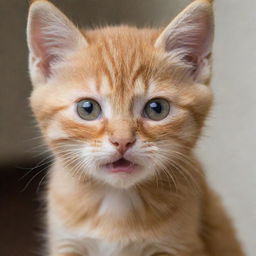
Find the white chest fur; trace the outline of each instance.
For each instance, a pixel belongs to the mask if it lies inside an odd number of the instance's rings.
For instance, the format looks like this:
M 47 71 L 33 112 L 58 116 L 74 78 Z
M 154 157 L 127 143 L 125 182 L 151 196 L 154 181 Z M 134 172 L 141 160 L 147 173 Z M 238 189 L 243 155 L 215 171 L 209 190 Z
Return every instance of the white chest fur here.
M 130 211 L 136 210 L 143 211 L 143 207 L 141 199 L 137 193 L 136 191 L 130 190 L 129 191 L 110 188 L 106 190 L 105 189 L 105 194 L 102 201 L 101 206 L 98 213 L 100 215 L 110 214 L 113 216 L 117 215 L 115 216 L 119 217 L 121 215 L 125 215 Z
M 136 242 L 128 241 L 130 242 L 120 240 L 116 242 L 112 242 L 104 240 L 95 239 L 88 237 L 83 238 L 71 233 L 66 233 L 65 236 L 59 237 L 58 241 L 55 241 L 56 244 L 50 249 L 51 253 L 53 256 L 61 254 L 76 253 L 82 256 L 143 256 L 151 256 L 164 250 L 164 249 L 160 247 L 153 243 L 146 242 L 140 241 Z
M 89 251 L 87 247 L 88 256 L 93 256 L 97 255 L 106 256 L 132 256 L 130 255 L 139 256 L 150 256 L 157 251 L 153 249 L 153 247 L 142 242 L 140 243 L 134 243 L 128 242 L 130 243 L 120 242 L 115 242 L 111 243 L 103 241 L 99 241 L 93 240 L 95 241 L 91 241 L 93 246 L 90 246 Z
M 49 212 L 50 230 L 50 251 L 60 254 L 71 253 L 77 253 L 83 256 L 94 256 L 98 255 L 103 256 L 150 256 L 159 251 L 156 241 L 150 241 L 146 242 L 142 241 L 131 241 L 121 236 L 117 241 L 109 241 L 104 239 L 101 234 L 100 230 L 93 229 L 87 224 L 75 229 L 67 228 L 60 219 L 52 211 Z M 102 201 L 97 214 L 100 216 L 111 216 L 114 218 L 120 218 L 120 216 L 124 216 L 135 209 L 140 211 L 144 211 L 142 200 L 134 190 L 126 191 L 109 188 L 109 189 L 103 191 L 99 191 L 99 193 L 103 193 Z M 113 227 L 114 231 L 117 227 Z

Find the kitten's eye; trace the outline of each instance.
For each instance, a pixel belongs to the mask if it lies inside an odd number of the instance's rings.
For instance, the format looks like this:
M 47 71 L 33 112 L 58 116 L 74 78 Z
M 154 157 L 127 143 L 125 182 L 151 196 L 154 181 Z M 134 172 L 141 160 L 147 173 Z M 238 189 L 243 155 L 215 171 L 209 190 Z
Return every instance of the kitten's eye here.
M 158 98 L 157 98 L 149 101 L 146 105 L 144 109 L 144 115 L 148 118 L 155 121 L 159 121 L 162 120 L 167 117 L 170 111 L 170 105 L 168 101 L 164 99 Z
M 101 108 L 99 104 L 95 101 L 91 99 L 84 99 L 86 100 L 82 100 L 77 103 L 77 112 L 80 117 L 81 118 L 85 120 L 91 121 L 96 119 L 100 116 L 101 112 Z

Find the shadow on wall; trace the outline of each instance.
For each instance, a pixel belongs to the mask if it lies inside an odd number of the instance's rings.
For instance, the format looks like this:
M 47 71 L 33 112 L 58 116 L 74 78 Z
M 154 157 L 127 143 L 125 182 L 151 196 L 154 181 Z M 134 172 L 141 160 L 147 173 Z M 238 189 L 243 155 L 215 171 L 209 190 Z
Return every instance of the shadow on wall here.
M 24 161 L 31 158 L 34 154 L 34 147 L 40 141 L 30 140 L 38 135 L 28 105 L 28 98 L 31 90 L 27 66 L 27 50 L 25 34 L 26 21 L 27 11 L 29 6 L 28 1 L 21 0 L 0 1 L 0 30 L 1 34 L 0 47 L 0 75 L 1 79 L 0 94 L 0 164 L 11 164 Z M 53 2 L 78 24 L 87 27 L 104 25 L 105 24 L 134 24 L 140 26 L 150 26 L 163 24 L 167 24 L 176 13 L 186 5 L 190 1 L 186 0 L 106 0 L 66 0 L 60 1 L 54 0 Z

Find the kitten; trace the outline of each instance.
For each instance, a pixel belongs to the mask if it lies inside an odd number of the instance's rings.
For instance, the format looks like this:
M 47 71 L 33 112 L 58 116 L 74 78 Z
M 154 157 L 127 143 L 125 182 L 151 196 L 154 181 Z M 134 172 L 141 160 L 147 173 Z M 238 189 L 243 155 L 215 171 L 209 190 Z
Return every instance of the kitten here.
M 244 255 L 236 238 L 234 230 L 219 200 L 208 186 L 201 167 L 193 153 L 193 149 L 199 137 L 206 117 L 212 102 L 212 94 L 209 85 L 211 73 L 210 57 L 213 38 L 213 10 L 209 0 L 195 0 L 163 30 L 153 29 L 140 29 L 126 26 L 101 28 L 89 31 L 79 30 L 61 11 L 47 1 L 41 0 L 32 2 L 29 13 L 27 33 L 29 52 L 29 67 L 33 88 L 31 99 L 31 106 L 47 143 L 56 158 L 51 169 L 47 200 L 48 244 L 50 256 L 198 256 L 240 256 Z

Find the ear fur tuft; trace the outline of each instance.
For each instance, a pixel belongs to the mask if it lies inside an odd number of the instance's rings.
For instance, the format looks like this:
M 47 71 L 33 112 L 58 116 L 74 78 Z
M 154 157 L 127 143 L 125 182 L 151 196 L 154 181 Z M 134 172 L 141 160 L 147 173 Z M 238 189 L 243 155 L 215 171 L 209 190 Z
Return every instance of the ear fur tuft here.
M 209 58 L 211 51 L 214 33 L 214 24 L 212 4 L 207 0 L 197 0 L 193 2 L 174 19 L 159 36 L 155 44 L 155 47 L 163 49 L 169 56 L 179 60 L 182 65 L 190 67 L 190 71 L 194 79 L 198 81 L 206 80 L 205 74 L 210 72 L 210 63 Z
M 59 9 L 49 2 L 44 0 L 36 0 L 30 5 L 27 27 L 27 37 L 30 59 L 30 73 L 32 78 L 36 76 L 40 80 L 49 78 L 54 72 L 58 64 L 79 49 L 87 46 L 87 42 L 85 38 L 79 30 Z

